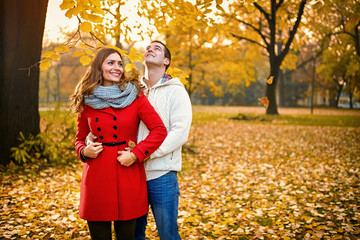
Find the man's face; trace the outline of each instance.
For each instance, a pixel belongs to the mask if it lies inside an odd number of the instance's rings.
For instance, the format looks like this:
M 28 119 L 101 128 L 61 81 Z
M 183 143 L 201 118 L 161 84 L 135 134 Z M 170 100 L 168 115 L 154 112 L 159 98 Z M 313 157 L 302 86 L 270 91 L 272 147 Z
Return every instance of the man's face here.
M 144 55 L 144 61 L 145 65 L 150 66 L 148 65 L 164 66 L 164 67 L 169 64 L 169 59 L 167 58 L 165 58 L 165 50 L 163 45 L 159 43 L 155 42 L 152 42 L 146 49 Z

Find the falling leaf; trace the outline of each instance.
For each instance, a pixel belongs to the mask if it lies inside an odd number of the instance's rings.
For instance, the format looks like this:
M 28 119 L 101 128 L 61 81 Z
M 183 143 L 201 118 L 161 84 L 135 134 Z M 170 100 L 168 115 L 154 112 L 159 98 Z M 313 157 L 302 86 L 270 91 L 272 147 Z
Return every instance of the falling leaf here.
M 128 147 L 132 149 L 136 146 L 136 143 L 134 141 L 130 140 L 128 142 Z
M 267 82 L 270 86 L 273 82 L 274 76 L 271 76 L 267 81 Z
M 261 97 L 263 98 L 258 98 L 258 99 L 263 106 L 267 109 L 268 109 L 269 103 L 269 101 L 267 97 Z

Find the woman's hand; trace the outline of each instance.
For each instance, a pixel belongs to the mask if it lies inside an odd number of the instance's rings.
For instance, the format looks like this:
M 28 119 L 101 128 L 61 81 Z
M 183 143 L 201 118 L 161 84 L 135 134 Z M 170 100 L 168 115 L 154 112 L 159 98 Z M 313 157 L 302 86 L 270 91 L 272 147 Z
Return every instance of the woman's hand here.
M 117 159 L 120 164 L 127 167 L 131 166 L 135 161 L 136 163 L 137 158 L 136 158 L 135 154 L 129 151 L 118 151 L 118 155 Z
M 91 145 L 89 144 L 94 143 L 97 138 L 98 137 L 91 132 L 90 131 L 85 140 L 85 144 L 87 145 Z
M 97 158 L 99 154 L 103 151 L 103 148 L 102 143 L 96 142 L 92 142 L 84 148 L 83 153 L 84 157 L 93 158 Z

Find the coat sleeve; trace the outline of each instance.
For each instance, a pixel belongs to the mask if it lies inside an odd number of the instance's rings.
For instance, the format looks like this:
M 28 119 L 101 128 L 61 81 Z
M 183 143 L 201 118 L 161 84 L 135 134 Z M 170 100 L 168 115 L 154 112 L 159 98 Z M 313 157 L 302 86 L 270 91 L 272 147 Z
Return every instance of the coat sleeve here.
M 153 107 L 149 102 L 147 98 L 142 94 L 138 100 L 138 115 L 139 119 L 143 121 L 146 126 L 149 130 L 149 135 L 143 140 L 136 145 L 131 151 L 136 155 L 140 162 L 149 157 L 151 153 L 153 153 L 161 144 L 167 136 L 167 131 L 161 119 Z
M 192 120 L 192 109 L 191 102 L 189 96 L 184 87 L 177 87 L 173 93 L 169 98 L 170 104 L 169 125 L 168 134 L 162 145 L 152 154 L 150 158 L 152 159 L 164 156 L 172 152 L 178 148 L 185 144 L 188 138 Z
M 86 159 L 87 158 L 83 158 L 81 154 L 81 150 L 85 147 L 86 147 L 85 140 L 90 131 L 90 130 L 86 116 L 85 112 L 85 108 L 81 113 L 78 114 L 77 119 L 77 130 L 75 140 L 75 149 L 80 160 L 85 161 Z

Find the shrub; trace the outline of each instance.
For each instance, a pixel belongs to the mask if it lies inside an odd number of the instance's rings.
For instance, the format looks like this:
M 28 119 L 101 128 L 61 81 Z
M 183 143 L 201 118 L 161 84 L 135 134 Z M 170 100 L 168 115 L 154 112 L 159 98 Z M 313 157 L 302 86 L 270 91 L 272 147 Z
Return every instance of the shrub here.
M 11 160 L 15 163 L 19 165 L 30 162 L 39 161 L 49 162 L 58 164 L 65 163 L 72 159 L 76 159 L 74 148 L 74 143 L 76 128 L 75 119 L 68 113 L 65 115 L 58 110 L 53 113 L 53 117 L 47 116 L 45 128 L 42 132 L 35 136 L 31 135 L 25 137 L 21 131 L 19 136 L 20 144 L 16 147 L 11 148 Z

